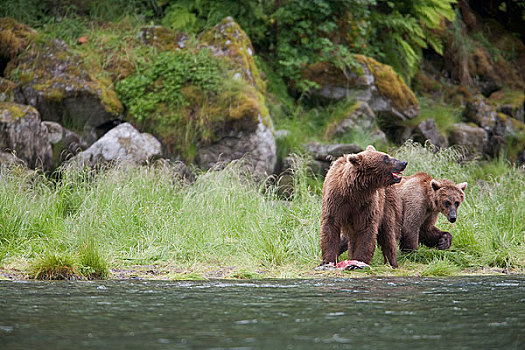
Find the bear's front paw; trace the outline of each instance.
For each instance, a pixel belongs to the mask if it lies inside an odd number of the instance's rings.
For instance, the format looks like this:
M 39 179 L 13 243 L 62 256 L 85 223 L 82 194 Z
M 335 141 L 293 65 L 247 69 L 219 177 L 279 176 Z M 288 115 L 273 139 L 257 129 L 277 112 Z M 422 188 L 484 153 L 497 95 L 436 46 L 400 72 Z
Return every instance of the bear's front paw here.
M 336 264 L 332 263 L 334 262 L 330 262 L 328 263 L 324 262 L 319 265 L 320 266 L 315 267 L 315 270 L 332 270 L 336 269 Z
M 450 248 L 452 242 L 453 236 L 448 232 L 443 232 L 443 234 L 441 238 L 439 239 L 437 247 L 440 250 L 446 250 Z

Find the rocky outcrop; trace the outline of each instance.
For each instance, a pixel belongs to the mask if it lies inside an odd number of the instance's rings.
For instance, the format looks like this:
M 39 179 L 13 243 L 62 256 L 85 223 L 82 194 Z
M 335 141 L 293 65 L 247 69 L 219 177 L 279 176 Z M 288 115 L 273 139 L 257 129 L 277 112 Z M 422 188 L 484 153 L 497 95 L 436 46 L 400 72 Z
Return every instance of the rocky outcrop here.
M 94 78 L 84 66 L 81 59 L 71 51 L 63 41 L 56 39 L 44 44 L 35 44 L 28 50 L 18 55 L 8 66 L 6 70 L 6 76 L 20 84 L 14 101 L 35 107 L 40 113 L 42 120 L 58 122 L 65 127 L 81 134 L 88 143 L 92 143 L 112 126 L 112 122 L 122 114 L 123 108 L 111 86 L 111 82 L 103 82 Z
M 17 157 L 25 161 L 30 168 L 41 168 L 45 170 L 53 170 L 51 146 L 49 142 L 47 128 L 41 122 L 38 111 L 34 107 L 8 102 L 2 102 L 0 105 L 0 151 L 14 154 Z
M 141 164 L 151 160 L 161 155 L 161 145 L 159 141 L 151 135 L 146 133 L 141 133 L 128 123 L 123 123 L 112 129 L 85 151 L 81 152 L 71 159 L 71 164 L 77 164 L 94 167 L 110 163 L 130 162 L 129 163 Z
M 473 122 L 483 128 L 487 134 L 487 144 L 484 151 L 491 157 L 497 156 L 500 152 L 506 148 L 509 138 L 518 136 L 519 132 L 525 129 L 523 123 L 505 114 L 497 112 L 494 107 L 488 104 L 482 96 L 477 96 L 468 102 L 465 108 L 464 115 L 467 121 Z
M 355 59 L 358 66 L 345 72 L 325 62 L 319 62 L 311 65 L 303 71 L 303 77 L 316 83 L 319 87 L 308 92 L 311 98 L 318 98 L 332 102 L 352 98 L 362 102 L 366 102 L 376 116 L 381 129 L 393 140 L 398 140 L 406 131 L 403 122 L 418 115 L 419 111 L 419 105 L 415 95 L 396 72 L 390 66 L 382 64 L 369 57 L 355 54 Z

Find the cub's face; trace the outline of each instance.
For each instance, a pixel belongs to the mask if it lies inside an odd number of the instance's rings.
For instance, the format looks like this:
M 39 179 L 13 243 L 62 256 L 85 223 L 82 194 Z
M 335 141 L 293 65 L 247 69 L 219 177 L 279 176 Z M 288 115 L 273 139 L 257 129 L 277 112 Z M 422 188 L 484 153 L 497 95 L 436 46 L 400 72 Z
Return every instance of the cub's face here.
M 435 203 L 440 212 L 447 217 L 447 220 L 452 223 L 456 222 L 458 208 L 466 196 L 464 192 L 467 186 L 466 181 L 457 185 L 449 181 L 445 180 L 437 181 L 439 180 L 431 180 L 431 186 L 435 194 Z
M 375 182 L 382 186 L 389 186 L 400 182 L 402 178 L 402 171 L 407 167 L 407 162 L 390 157 L 387 153 L 379 152 L 372 146 L 368 146 L 365 151 L 355 154 L 348 155 L 347 160 L 353 164 L 354 168 L 371 182 Z

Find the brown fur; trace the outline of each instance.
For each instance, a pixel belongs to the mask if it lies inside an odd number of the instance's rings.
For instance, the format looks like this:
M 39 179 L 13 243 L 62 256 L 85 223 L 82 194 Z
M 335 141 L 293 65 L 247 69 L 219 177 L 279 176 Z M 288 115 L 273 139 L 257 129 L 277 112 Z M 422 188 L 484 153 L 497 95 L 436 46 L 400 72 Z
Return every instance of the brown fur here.
M 443 179 L 437 181 L 423 171 L 411 176 L 402 179 L 401 183 L 395 185 L 394 187 L 401 199 L 403 208 L 403 219 L 401 240 L 400 245 L 402 250 L 417 250 L 419 242 L 430 247 L 436 247 L 443 250 L 447 249 L 451 246 L 452 236 L 449 232 L 442 231 L 435 226 L 439 213 L 443 213 L 450 222 L 455 222 L 457 217 L 457 209 L 465 197 L 464 191 L 467 186 L 467 182 L 456 184 L 451 181 Z
M 321 219 L 321 238 L 322 264 L 336 263 L 340 248 L 341 236 L 346 237 L 348 241 L 349 258 L 370 263 L 374 253 L 378 232 L 380 233 L 379 242 L 385 258 L 385 262 L 389 262 L 393 267 L 397 267 L 397 240 L 401 233 L 401 202 L 391 186 L 401 180 L 393 176 L 394 171 L 398 173 L 405 169 L 407 163 L 392 158 L 384 153 L 376 151 L 373 146 L 368 146 L 366 150 L 360 153 L 342 156 L 333 163 L 326 176 L 323 189 L 323 199 Z

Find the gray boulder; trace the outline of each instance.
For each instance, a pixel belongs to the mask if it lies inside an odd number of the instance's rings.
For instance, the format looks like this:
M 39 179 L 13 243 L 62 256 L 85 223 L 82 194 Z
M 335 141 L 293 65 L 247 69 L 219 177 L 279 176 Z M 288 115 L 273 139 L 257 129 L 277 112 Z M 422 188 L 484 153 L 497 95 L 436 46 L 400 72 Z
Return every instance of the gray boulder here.
M 253 171 L 256 176 L 262 176 L 273 173 L 277 160 L 275 140 L 270 127 L 259 117 L 259 121 L 256 126 L 255 130 L 231 130 L 223 133 L 219 136 L 217 141 L 209 145 L 204 145 L 199 148 L 197 152 L 196 161 L 197 165 L 203 168 L 209 168 L 224 165 L 234 160 L 243 158 L 247 166 Z
M 141 164 L 151 160 L 161 155 L 161 144 L 156 138 L 149 134 L 139 132 L 130 123 L 123 123 L 112 129 L 85 151 L 79 153 L 71 159 L 71 163 L 93 167 L 110 163 L 132 163 Z
M 456 145 L 460 146 L 466 150 L 471 156 L 477 156 L 485 153 L 488 143 L 488 134 L 483 128 L 476 126 L 469 125 L 464 123 L 457 123 L 459 124 L 454 124 L 451 132 L 449 137 L 449 141 L 451 145 Z
M 0 151 L 9 153 L 13 153 L 19 158 L 26 162 L 31 169 L 40 168 L 48 171 L 53 169 L 52 156 L 52 151 L 48 136 L 47 128 L 41 122 L 38 111 L 34 107 L 8 102 L 0 102 Z
M 434 145 L 440 147 L 447 147 L 447 141 L 444 137 L 440 135 L 434 120 L 432 117 L 423 121 L 417 125 L 413 131 L 412 139 L 417 142 L 424 144 L 428 141 Z

